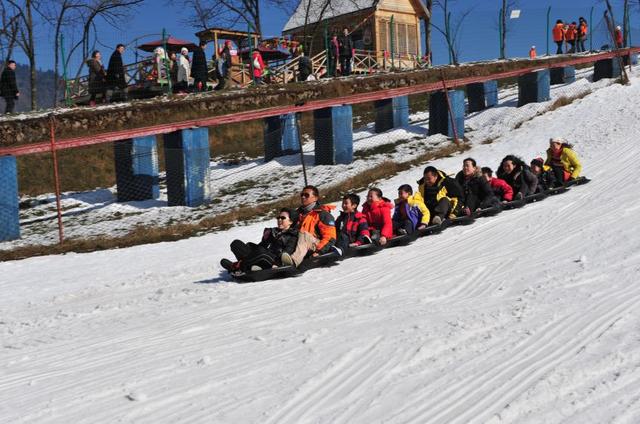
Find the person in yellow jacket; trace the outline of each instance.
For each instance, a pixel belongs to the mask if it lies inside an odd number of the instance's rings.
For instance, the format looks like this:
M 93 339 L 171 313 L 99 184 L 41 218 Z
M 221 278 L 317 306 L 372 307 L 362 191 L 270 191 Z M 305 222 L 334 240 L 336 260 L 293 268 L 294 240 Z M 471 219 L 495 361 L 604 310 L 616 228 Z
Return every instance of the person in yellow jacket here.
M 558 137 L 550 138 L 550 146 L 547 150 L 547 158 L 544 165 L 550 166 L 553 171 L 557 181 L 562 183 L 570 180 L 577 179 L 580 175 L 582 170 L 582 166 L 576 153 L 573 149 L 572 151 L 573 146 L 567 142 L 564 138 Z
M 462 195 L 462 190 L 456 180 L 448 176 L 443 172 L 432 166 L 427 166 L 424 171 L 423 178 L 418 181 L 419 187 L 419 191 L 413 196 L 417 199 L 422 200 L 429 210 L 431 218 L 431 224 L 441 224 L 446 218 L 455 218 L 459 208 L 459 199 Z
M 403 184 L 398 189 L 398 197 L 395 201 L 395 206 L 392 220 L 394 233 L 398 235 L 410 234 L 417 230 L 426 227 L 430 221 L 430 212 L 420 197 L 413 195 L 413 190 L 411 186 L 407 184 Z

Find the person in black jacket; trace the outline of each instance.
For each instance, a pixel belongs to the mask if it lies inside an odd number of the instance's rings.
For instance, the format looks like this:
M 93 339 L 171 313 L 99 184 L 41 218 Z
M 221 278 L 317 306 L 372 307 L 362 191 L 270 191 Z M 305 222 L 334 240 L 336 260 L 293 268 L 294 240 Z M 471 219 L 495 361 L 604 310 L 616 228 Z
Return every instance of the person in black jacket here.
M 106 73 L 101 61 L 101 53 L 98 51 L 93 51 L 91 58 L 86 62 L 89 69 L 89 94 L 91 95 L 90 100 L 90 106 L 95 106 L 96 102 L 96 96 L 100 93 L 102 102 L 106 102 L 106 93 L 107 89 L 106 84 Z
M 462 190 L 456 180 L 448 176 L 443 172 L 432 166 L 428 166 L 424 169 L 423 178 L 418 181 L 419 187 L 418 192 L 414 197 L 420 199 L 419 194 L 430 212 L 432 225 L 438 225 L 448 218 L 454 218 L 457 214 L 460 208 L 460 199 L 462 196 Z
M 343 28 L 343 35 L 339 39 L 339 52 L 340 56 L 341 72 L 342 76 L 349 76 L 351 73 L 351 62 L 353 54 L 353 42 L 351 37 L 349 34 L 348 28 Z
M 15 77 L 16 62 L 12 60 L 9 60 L 0 77 L 0 96 L 4 98 L 6 104 L 5 111 L 5 115 L 13 112 L 15 108 L 15 102 L 18 98 L 20 94 L 17 86 L 16 75 Z
M 497 172 L 497 177 L 503 179 L 513 188 L 514 196 L 514 200 L 519 200 L 531 194 L 535 194 L 538 182 L 537 178 L 530 170 L 523 160 L 513 155 L 507 155 L 502 161 Z
M 482 175 L 481 169 L 477 167 L 476 161 L 472 158 L 466 158 L 463 162 L 463 168 L 456 176 L 456 180 L 462 189 L 461 206 L 461 214 L 469 216 L 477 210 L 499 205 L 499 201 L 495 196 L 491 187 L 487 181 Z
M 231 244 L 231 249 L 238 261 L 234 262 L 227 259 L 221 259 L 221 266 L 230 272 L 239 271 L 247 272 L 252 271 L 257 271 L 282 265 L 280 261 L 282 253 L 292 254 L 296 248 L 298 237 L 298 232 L 297 228 L 294 224 L 299 219 L 296 210 L 284 208 L 279 211 L 277 218 L 277 227 L 264 229 L 262 240 L 258 244 L 250 243 L 245 243 L 239 240 L 234 240 Z
M 313 66 L 311 60 L 301 51 L 298 66 L 298 81 L 302 82 L 307 81 L 308 77 L 313 73 Z
M 115 50 L 112 54 L 109 61 L 106 79 L 108 87 L 114 90 L 120 90 L 125 100 L 126 100 L 127 96 L 126 90 L 127 84 L 125 77 L 125 71 L 122 56 L 125 50 L 125 46 L 122 44 L 118 44 Z
M 191 71 L 191 75 L 194 79 L 194 83 L 195 91 L 198 92 L 206 91 L 207 87 L 208 73 L 207 62 L 204 49 L 206 48 L 206 42 L 202 41 L 198 45 L 193 51 Z

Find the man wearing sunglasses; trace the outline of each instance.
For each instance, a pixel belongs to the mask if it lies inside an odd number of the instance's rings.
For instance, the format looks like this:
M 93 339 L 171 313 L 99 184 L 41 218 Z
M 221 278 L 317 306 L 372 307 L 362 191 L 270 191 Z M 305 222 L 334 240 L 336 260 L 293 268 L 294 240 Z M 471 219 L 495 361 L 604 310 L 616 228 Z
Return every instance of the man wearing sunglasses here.
M 301 201 L 301 205 L 298 209 L 298 223 L 299 235 L 295 251 L 291 255 L 285 252 L 281 256 L 282 265 L 297 266 L 298 267 L 302 262 L 308 253 L 312 252 L 312 256 L 318 256 L 333 250 L 341 254 L 342 252 L 334 246 L 337 238 L 336 233 L 335 220 L 331 213 L 333 206 L 322 205 L 319 201 L 319 190 L 314 186 L 305 186 L 300 195 Z

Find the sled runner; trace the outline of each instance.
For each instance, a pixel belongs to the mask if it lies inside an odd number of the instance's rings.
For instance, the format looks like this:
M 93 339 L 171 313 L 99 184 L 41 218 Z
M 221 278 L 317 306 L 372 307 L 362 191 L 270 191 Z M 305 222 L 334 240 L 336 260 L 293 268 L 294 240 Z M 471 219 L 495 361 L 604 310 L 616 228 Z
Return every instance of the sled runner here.
M 302 262 L 297 268 L 299 273 L 303 273 L 310 269 L 321 267 L 326 267 L 334 265 L 340 260 L 343 259 L 341 255 L 335 251 L 332 251 L 316 257 L 313 256 L 305 258 Z
M 537 193 L 532 195 L 526 196 L 524 200 L 525 200 L 526 203 L 530 203 L 537 202 L 543 200 L 547 197 L 547 194 L 544 192 L 540 193 Z
M 446 221 L 449 221 L 448 225 L 450 226 L 465 225 L 469 225 L 475 222 L 475 218 L 472 216 L 462 216 L 451 219 Z
M 437 234 L 441 232 L 447 227 L 448 223 L 445 219 L 441 224 L 435 225 L 433 224 L 428 226 L 423 229 L 417 231 L 419 237 L 430 235 Z
M 503 204 L 503 209 L 506 210 L 514 209 L 523 207 L 526 203 L 526 199 L 521 199 L 519 200 L 514 200 Z
M 375 243 L 369 243 L 371 244 L 366 244 L 354 247 L 350 247 L 343 253 L 343 258 L 352 257 L 364 256 L 373 254 L 382 249 L 382 246 L 380 246 Z
M 472 216 L 476 218 L 483 217 L 489 217 L 494 216 L 502 212 L 503 208 L 500 206 L 494 206 L 492 207 L 486 208 L 475 211 Z
M 564 187 L 569 187 L 573 186 L 582 185 L 589 183 L 591 180 L 585 177 L 578 177 L 577 179 L 571 180 L 564 183 Z
M 414 232 L 415 233 L 395 236 L 389 240 L 387 242 L 384 247 L 388 248 L 407 245 L 416 240 L 418 234 Z
M 231 277 L 238 283 L 246 283 L 259 282 L 274 279 L 288 278 L 298 274 L 298 270 L 292 266 L 284 266 L 281 267 L 248 272 L 236 271 L 230 273 Z
M 561 187 L 557 187 L 547 190 L 545 193 L 549 195 L 555 195 L 564 193 L 570 190 L 568 187 L 562 186 Z

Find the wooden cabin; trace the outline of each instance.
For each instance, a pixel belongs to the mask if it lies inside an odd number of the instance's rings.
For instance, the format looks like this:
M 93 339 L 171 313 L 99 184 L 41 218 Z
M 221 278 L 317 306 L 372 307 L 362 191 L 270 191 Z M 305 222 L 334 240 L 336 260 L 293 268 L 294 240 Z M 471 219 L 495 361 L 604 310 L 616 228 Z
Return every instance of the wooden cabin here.
M 421 53 L 421 28 L 420 21 L 428 16 L 428 11 L 419 0 L 345 0 L 340 4 L 333 3 L 323 10 L 323 1 L 308 2 L 303 0 L 299 4 L 294 14 L 290 17 L 283 30 L 283 34 L 304 44 L 308 54 L 314 55 L 325 49 L 325 33 L 329 38 L 334 34 L 341 35 L 345 27 L 349 29 L 355 48 L 360 55 L 363 51 L 374 56 L 378 62 L 389 60 L 393 51 L 395 60 L 415 60 Z

